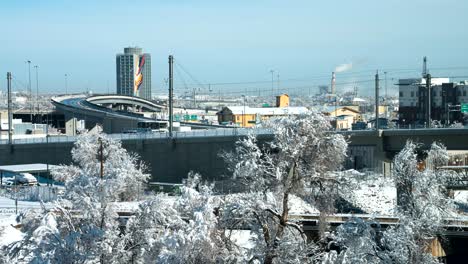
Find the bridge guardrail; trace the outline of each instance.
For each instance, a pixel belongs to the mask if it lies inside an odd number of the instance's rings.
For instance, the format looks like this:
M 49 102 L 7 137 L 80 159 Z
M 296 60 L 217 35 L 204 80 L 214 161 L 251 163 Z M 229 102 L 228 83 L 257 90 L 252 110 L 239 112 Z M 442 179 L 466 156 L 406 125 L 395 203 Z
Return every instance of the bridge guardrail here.
M 222 129 L 199 130 L 185 131 L 177 131 L 173 132 L 173 138 L 186 138 L 209 137 L 232 136 L 245 136 L 251 133 L 258 135 L 271 135 L 272 133 L 270 130 L 262 128 L 251 129 L 245 128 L 226 128 Z M 78 136 L 48 136 L 50 137 L 31 138 L 13 139 L 13 144 L 30 144 L 53 143 L 58 143 L 75 142 Z M 114 139 L 121 140 L 131 140 L 154 139 L 169 139 L 169 132 L 153 132 L 151 133 L 138 133 L 132 134 L 128 133 L 110 134 L 108 136 Z M 0 139 L 0 145 L 4 145 L 8 144 L 8 139 Z

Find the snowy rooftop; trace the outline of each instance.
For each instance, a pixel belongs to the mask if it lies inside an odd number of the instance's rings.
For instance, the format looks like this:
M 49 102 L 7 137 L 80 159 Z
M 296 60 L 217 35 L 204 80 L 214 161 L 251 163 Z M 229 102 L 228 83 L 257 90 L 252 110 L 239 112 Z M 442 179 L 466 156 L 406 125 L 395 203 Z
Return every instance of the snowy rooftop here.
M 271 115 L 296 115 L 305 113 L 309 110 L 305 107 L 271 107 L 257 108 L 253 108 L 246 106 L 229 106 L 225 107 L 227 108 L 234 114 L 238 115 L 242 115 L 243 113 L 248 114 Z
M 327 105 L 325 106 L 317 107 L 318 110 L 322 112 L 329 113 L 336 111 L 334 110 L 343 109 L 345 108 L 353 112 L 359 113 L 359 112 L 356 108 L 358 107 L 354 106 L 333 106 Z

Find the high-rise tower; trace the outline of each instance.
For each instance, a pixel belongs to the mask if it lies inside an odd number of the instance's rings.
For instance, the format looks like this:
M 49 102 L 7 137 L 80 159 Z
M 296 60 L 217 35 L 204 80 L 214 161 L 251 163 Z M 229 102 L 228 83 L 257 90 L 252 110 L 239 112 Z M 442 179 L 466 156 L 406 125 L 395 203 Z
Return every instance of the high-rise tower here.
M 124 54 L 116 54 L 116 67 L 117 89 L 117 94 L 136 96 L 151 100 L 151 56 L 147 53 L 142 53 L 142 49 L 137 47 L 128 47 L 124 49 Z

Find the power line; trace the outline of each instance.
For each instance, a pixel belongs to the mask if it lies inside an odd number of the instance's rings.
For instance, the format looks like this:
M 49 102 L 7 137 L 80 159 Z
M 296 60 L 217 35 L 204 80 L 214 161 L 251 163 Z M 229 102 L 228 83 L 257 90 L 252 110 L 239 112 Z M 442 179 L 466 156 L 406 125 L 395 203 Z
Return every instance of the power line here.
M 175 65 L 178 65 L 183 72 L 184 70 L 184 73 L 188 75 L 195 83 L 203 88 L 205 88 L 204 86 L 208 84 L 204 84 L 199 81 L 181 64 L 177 62 L 179 61 L 175 61 Z
M 212 86 L 231 85 L 257 84 L 271 84 L 271 80 L 251 80 L 253 81 L 231 82 L 219 82 L 201 83 L 198 81 L 196 81 L 196 85 L 205 86 L 209 84 Z M 302 78 L 294 78 L 282 79 L 281 82 L 304 82 L 316 80 L 321 80 L 328 81 L 330 78 L 330 74 L 326 75 L 320 75 Z M 375 70 L 364 70 L 360 71 L 356 71 L 344 72 L 338 73 L 338 76 L 350 78 L 351 77 L 367 77 L 371 76 Z M 381 70 L 386 71 L 389 76 L 396 73 L 411 72 L 419 72 L 419 69 L 412 68 L 400 69 L 394 68 L 390 68 Z M 439 68 L 431 68 L 431 70 L 458 69 L 468 69 L 468 67 L 443 67 Z M 194 85 L 192 82 L 188 85 Z M 189 76 L 191 75 L 187 72 L 186 72 Z M 192 75 L 192 79 L 194 79 Z M 368 73 L 370 74 L 363 74 Z
M 223 92 L 223 94 L 228 95 L 242 94 L 247 93 L 258 94 L 259 90 L 261 92 L 270 92 L 272 88 L 265 88 L 261 90 L 260 90 L 256 87 L 250 87 L 248 88 L 244 88 L 244 90 L 242 91 L 227 91 Z M 364 80 L 349 82 L 344 82 L 338 83 L 335 85 L 340 86 L 361 83 L 371 83 L 375 81 L 375 79 L 367 79 L 369 80 Z M 311 85 L 304 86 L 288 87 L 284 87 L 283 89 L 288 92 L 297 90 L 302 89 L 310 89 L 308 88 L 313 87 L 317 86 L 317 84 L 313 84 Z

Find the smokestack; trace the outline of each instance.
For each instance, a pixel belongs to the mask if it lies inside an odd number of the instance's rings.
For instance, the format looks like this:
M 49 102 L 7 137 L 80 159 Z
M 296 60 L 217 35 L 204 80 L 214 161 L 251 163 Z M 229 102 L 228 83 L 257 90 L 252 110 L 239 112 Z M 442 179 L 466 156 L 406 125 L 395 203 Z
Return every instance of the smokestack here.
M 425 55 L 423 59 L 423 64 L 422 77 L 425 78 L 428 73 L 427 68 L 427 58 Z
M 336 94 L 336 77 L 335 72 L 332 72 L 331 86 L 331 90 L 330 93 L 332 94 Z

